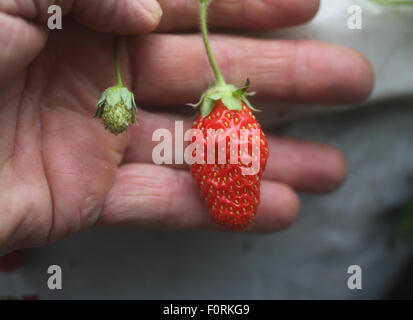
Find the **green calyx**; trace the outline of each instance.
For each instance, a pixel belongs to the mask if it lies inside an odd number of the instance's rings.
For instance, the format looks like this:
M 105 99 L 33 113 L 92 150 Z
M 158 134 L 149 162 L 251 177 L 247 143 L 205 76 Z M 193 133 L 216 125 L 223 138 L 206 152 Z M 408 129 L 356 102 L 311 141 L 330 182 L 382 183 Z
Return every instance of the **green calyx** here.
M 136 122 L 135 114 L 137 109 L 133 93 L 130 92 L 126 87 L 120 86 L 115 86 L 109 88 L 104 91 L 101 98 L 97 104 L 97 110 L 94 117 L 97 118 L 102 118 L 106 129 L 110 130 L 113 134 L 119 134 L 123 132 L 132 124 Z
M 118 62 L 118 52 L 121 41 L 121 37 L 117 37 L 115 41 L 114 59 L 115 71 L 117 78 L 117 85 L 109 88 L 105 90 L 97 104 L 97 110 L 94 117 L 97 118 L 102 118 L 105 128 L 109 130 L 116 135 L 122 133 L 132 124 L 136 122 L 135 114 L 137 109 L 133 93 L 123 86 L 122 78 Z
M 248 100 L 247 97 L 254 94 L 247 92 L 249 88 L 250 83 L 248 79 L 242 88 L 237 88 L 232 85 L 226 83 L 222 75 L 213 55 L 209 41 L 207 23 L 207 12 L 209 0 L 199 0 L 200 4 L 200 20 L 201 30 L 206 51 L 210 64 L 215 76 L 215 82 L 211 84 L 209 88 L 202 96 L 200 100 L 197 104 L 189 104 L 194 107 L 200 107 L 200 112 L 203 119 L 211 113 L 217 101 L 221 100 L 224 105 L 230 110 L 241 111 L 243 102 L 253 111 L 259 111 L 254 109 Z
M 235 86 L 228 84 L 219 85 L 211 84 L 210 88 L 203 94 L 200 100 L 197 104 L 189 104 L 196 108 L 200 107 L 200 111 L 202 118 L 207 117 L 212 111 L 216 103 L 221 100 L 224 105 L 230 110 L 241 111 L 242 107 L 242 103 L 245 103 L 250 109 L 254 111 L 259 111 L 253 108 L 247 97 L 252 95 L 255 93 L 249 93 L 248 91 L 250 83 L 248 78 L 244 86 L 240 88 L 236 88 Z

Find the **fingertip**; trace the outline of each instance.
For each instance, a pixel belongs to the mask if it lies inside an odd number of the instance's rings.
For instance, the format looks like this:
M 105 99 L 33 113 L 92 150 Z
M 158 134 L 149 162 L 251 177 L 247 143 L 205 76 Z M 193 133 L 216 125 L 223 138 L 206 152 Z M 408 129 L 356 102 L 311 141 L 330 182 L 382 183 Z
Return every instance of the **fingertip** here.
M 319 0 L 291 0 L 287 1 L 277 0 L 244 0 L 237 2 L 245 8 L 242 11 L 243 13 L 241 21 L 243 21 L 242 27 L 255 30 L 266 29 L 270 29 L 297 25 L 305 23 L 311 20 L 317 14 L 319 7 Z M 221 21 L 216 24 L 223 24 Z
M 338 47 L 336 53 L 340 53 L 336 57 L 339 64 L 337 67 L 337 71 L 341 73 L 341 80 L 340 78 L 342 89 L 341 91 L 342 95 L 342 102 L 351 103 L 358 103 L 362 102 L 368 98 L 372 91 L 374 86 L 374 72 L 372 66 L 367 58 L 361 53 L 353 49 L 342 47 Z
M 328 163 L 326 167 L 326 184 L 325 188 L 322 192 L 331 192 L 335 190 L 342 185 L 345 180 L 347 176 L 348 170 L 347 161 L 343 153 L 337 149 L 329 147 Z
M 158 1 L 154 0 L 139 0 L 143 8 L 156 18 L 160 18 L 162 15 L 162 9 Z
M 142 33 L 147 33 L 152 31 L 157 27 L 161 20 L 162 14 L 163 16 L 163 11 L 161 6 L 157 0 L 139 0 L 140 4 L 146 13 L 149 18 L 148 29 L 147 31 Z
M 312 16 L 309 18 L 311 19 L 316 16 L 316 15 L 318 12 L 320 8 L 320 0 L 315 0 L 311 1 L 308 1 L 309 5 L 310 5 L 312 10 L 309 11 L 312 12 Z
M 296 21 L 296 23 L 305 23 L 310 21 L 315 17 L 319 10 L 320 6 L 320 0 L 307 0 L 305 1 L 299 0 L 295 2 L 298 2 L 296 6 L 295 5 L 296 11 L 291 14 L 294 15 L 300 19 L 299 21 Z
M 297 194 L 293 189 L 286 185 L 283 185 L 284 188 L 282 193 L 284 201 L 283 201 L 278 214 L 277 219 L 278 225 L 275 231 L 280 231 L 286 229 L 292 225 L 297 219 L 299 214 L 300 208 L 300 202 L 299 198 Z
M 279 231 L 283 230 L 291 226 L 297 219 L 300 209 L 300 202 L 297 194 L 289 186 L 282 184 L 278 184 L 264 181 L 262 185 L 261 196 L 262 202 L 259 208 L 256 223 L 250 227 L 252 232 L 267 233 Z
M 345 180 L 347 175 L 347 162 L 345 157 L 341 151 L 333 147 L 313 144 L 314 151 L 317 151 L 318 156 L 314 158 L 312 168 L 313 168 L 312 177 L 308 177 L 308 186 L 304 188 L 298 188 L 298 190 L 305 192 L 311 191 L 311 192 L 320 194 L 333 192 L 335 190 L 340 187 Z
M 374 87 L 375 77 L 374 70 L 369 60 L 363 54 L 359 52 L 354 52 L 358 57 L 358 66 L 355 70 L 355 77 L 359 84 L 359 90 L 357 91 L 355 96 L 356 102 L 361 102 L 365 100 L 370 96 L 372 92 Z

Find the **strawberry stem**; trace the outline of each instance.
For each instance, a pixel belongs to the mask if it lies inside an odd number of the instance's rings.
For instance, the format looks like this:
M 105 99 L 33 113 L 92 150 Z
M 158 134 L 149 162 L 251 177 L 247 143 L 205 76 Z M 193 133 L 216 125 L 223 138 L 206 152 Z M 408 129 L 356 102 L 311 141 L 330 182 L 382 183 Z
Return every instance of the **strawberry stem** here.
M 202 29 L 203 40 L 210 64 L 214 72 L 217 86 L 224 86 L 227 84 L 226 83 L 222 75 L 213 55 L 210 45 L 208 36 L 207 19 L 207 14 L 208 0 L 199 0 L 201 4 L 200 13 L 201 31 Z
M 123 84 L 120 70 L 118 60 L 118 55 L 121 39 L 120 35 L 119 37 L 118 35 L 115 40 L 115 52 L 114 56 L 115 70 L 117 78 L 118 86 L 122 88 Z

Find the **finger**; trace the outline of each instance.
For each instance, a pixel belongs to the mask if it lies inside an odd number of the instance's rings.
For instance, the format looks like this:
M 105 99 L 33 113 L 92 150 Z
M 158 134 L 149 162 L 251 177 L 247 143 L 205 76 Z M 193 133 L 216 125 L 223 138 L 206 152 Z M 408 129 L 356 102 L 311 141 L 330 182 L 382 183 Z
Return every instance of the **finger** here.
M 222 36 L 214 36 L 211 41 L 213 50 L 227 82 L 240 86 L 244 83 L 246 78 L 250 78 L 252 84 L 251 91 L 257 91 L 257 100 L 321 103 L 346 103 L 362 101 L 370 94 L 373 83 L 373 72 L 369 63 L 361 54 L 346 48 L 314 41 L 261 40 Z M 133 73 L 138 75 L 135 90 L 138 101 L 143 104 L 158 105 L 174 105 L 197 101 L 214 78 L 205 53 L 201 38 L 197 36 L 149 35 L 132 40 L 129 46 Z
M 73 12 L 79 21 L 89 27 L 101 32 L 109 32 L 127 34 L 142 34 L 150 32 L 157 26 L 160 21 L 162 15 L 162 11 L 159 3 L 155 0 L 126 0 L 122 1 L 116 0 L 90 0 L 86 1 L 77 1 L 74 3 Z
M 125 34 L 141 34 L 150 32 L 157 26 L 160 21 L 162 11 L 159 3 L 155 0 L 86 0 L 78 1 L 71 0 L 67 1 L 58 1 L 63 15 L 71 13 L 83 24 L 96 30 L 102 32 L 109 32 Z M 0 11 L 14 16 L 40 21 L 46 23 L 51 15 L 48 11 L 50 5 L 50 1 L 17 1 L 7 0 L 0 3 Z
M 209 24 L 213 27 L 224 27 L 246 29 L 265 29 L 282 27 L 294 25 L 306 22 L 312 18 L 317 12 L 319 5 L 319 0 L 234 0 L 221 0 L 217 1 L 211 1 L 209 8 Z M 165 14 L 158 28 L 159 31 L 183 30 L 195 28 L 199 25 L 199 2 L 194 0 L 159 0 Z
M 22 1 L 2 0 L 0 4 L 0 48 L 0 85 L 21 73 L 28 66 L 44 47 L 48 34 L 48 30 L 45 24 L 50 16 L 48 9 L 51 4 L 47 1 Z M 126 34 L 138 34 L 150 32 L 158 25 L 162 12 L 156 0 L 127 0 L 123 1 L 113 0 L 93 0 L 75 1 L 61 1 L 62 14 L 72 13 L 82 23 L 96 30 L 103 32 L 110 32 Z
M 47 31 L 43 28 L 35 24 L 27 22 L 18 18 L 5 14 L 0 9 L 0 46 L 3 50 L 0 50 L 0 86 L 6 83 L 6 82 L 22 72 L 39 53 L 45 44 L 47 39 Z
M 270 148 L 270 155 L 264 175 L 264 179 L 268 179 L 278 181 L 289 185 L 297 191 L 301 192 L 322 193 L 330 192 L 341 186 L 347 175 L 347 164 L 344 156 L 340 151 L 332 147 L 311 142 L 297 140 L 292 138 L 282 137 L 269 137 L 268 141 Z
M 205 205 L 200 196 L 195 183 L 188 172 L 153 165 L 139 164 L 130 164 L 121 167 L 115 179 L 114 185 L 108 195 L 99 224 L 104 225 L 116 225 L 171 228 L 175 229 L 186 228 L 209 228 L 220 229 L 210 218 Z M 272 182 L 264 181 L 262 185 L 261 202 L 256 221 L 248 230 L 254 232 L 264 232 L 277 231 L 287 227 L 295 220 L 299 210 L 299 202 L 295 193 L 287 186 Z
M 290 138 L 269 136 L 267 138 L 270 150 L 270 154 L 264 176 L 265 179 L 276 181 L 290 186 L 294 189 L 301 192 L 311 192 L 320 193 L 329 192 L 337 188 L 344 180 L 347 174 L 347 168 L 345 159 L 341 152 L 334 148 L 327 146 L 309 142 L 301 141 Z M 134 126 L 130 128 L 129 132 L 131 136 L 124 156 L 123 163 L 133 163 L 135 162 L 153 164 L 152 151 L 159 142 L 151 140 L 154 131 L 161 128 L 171 132 L 172 140 L 172 158 L 175 159 L 175 125 L 176 121 L 183 121 L 177 116 L 170 116 L 151 113 L 140 110 L 138 114 L 139 127 Z M 191 128 L 191 121 L 188 120 L 183 123 L 183 132 Z M 187 165 L 175 165 L 176 168 L 187 169 Z

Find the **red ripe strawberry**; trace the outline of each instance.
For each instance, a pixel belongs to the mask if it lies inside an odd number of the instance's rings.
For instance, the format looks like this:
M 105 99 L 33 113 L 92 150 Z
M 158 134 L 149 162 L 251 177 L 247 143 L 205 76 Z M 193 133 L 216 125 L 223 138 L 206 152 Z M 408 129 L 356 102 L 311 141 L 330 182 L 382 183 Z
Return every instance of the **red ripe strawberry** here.
M 246 228 L 255 218 L 260 198 L 260 183 L 269 153 L 268 146 L 264 133 L 248 106 L 243 103 L 240 111 L 227 109 L 220 99 L 215 105 L 211 113 L 206 117 L 199 116 L 194 122 L 193 128 L 201 130 L 203 134 L 202 149 L 207 152 L 207 137 L 214 139 L 215 159 L 214 164 L 193 164 L 191 168 L 191 173 L 201 190 L 201 195 L 206 202 L 211 216 L 217 223 L 233 230 L 241 230 Z M 251 160 L 259 164 L 259 171 L 253 175 L 242 175 L 243 169 L 252 166 Z M 231 165 L 231 155 L 230 142 L 237 146 L 238 163 Z M 226 145 L 225 164 L 218 164 L 219 146 Z M 248 130 L 249 134 L 244 142 L 240 133 L 242 129 Z M 226 134 L 212 136 L 207 134 L 212 129 L 216 132 L 220 131 Z M 252 129 L 259 129 L 259 134 L 252 136 Z M 207 163 L 207 155 L 205 151 L 203 160 Z M 253 146 L 254 138 L 258 140 Z M 225 138 L 224 144 L 219 142 Z M 245 166 L 249 158 L 250 164 Z
M 208 0 L 200 0 L 200 20 L 204 43 L 210 63 L 215 75 L 215 81 L 203 95 L 198 103 L 193 107 L 200 107 L 200 115 L 194 123 L 193 128 L 202 130 L 201 149 L 197 148 L 192 154 L 197 158 L 197 164 L 191 165 L 191 173 L 195 178 L 200 188 L 202 196 L 207 203 L 212 218 L 225 227 L 236 230 L 245 229 L 255 218 L 260 199 L 260 183 L 269 153 L 267 141 L 263 132 L 251 110 L 255 110 L 247 100 L 249 84 L 248 80 L 243 88 L 238 89 L 231 85 L 226 83 L 212 54 L 208 39 L 207 22 L 207 16 Z M 223 158 L 219 155 L 223 148 L 225 152 Z M 199 137 L 195 137 L 193 141 L 200 142 Z M 197 150 L 202 150 L 203 154 L 196 154 Z M 249 131 L 247 136 L 245 131 Z M 209 134 L 214 131 L 214 135 Z

